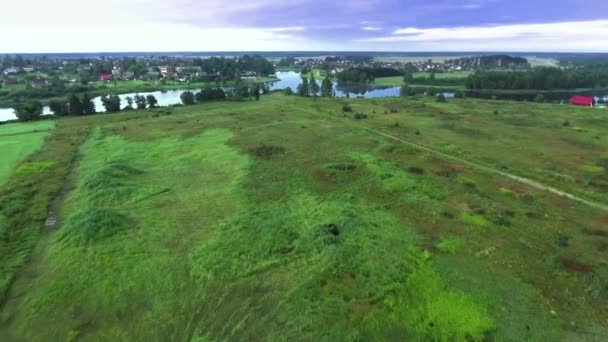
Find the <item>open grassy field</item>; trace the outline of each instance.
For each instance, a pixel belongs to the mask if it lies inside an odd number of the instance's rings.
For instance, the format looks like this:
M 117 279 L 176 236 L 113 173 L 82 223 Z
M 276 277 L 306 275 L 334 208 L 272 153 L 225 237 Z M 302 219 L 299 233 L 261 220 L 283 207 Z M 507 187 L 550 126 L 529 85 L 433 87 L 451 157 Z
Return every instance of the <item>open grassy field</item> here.
M 34 123 L 22 124 L 0 125 L 0 186 L 5 182 L 13 171 L 15 167 L 21 160 L 41 146 L 44 138 L 54 126 L 54 122 L 50 121 L 43 121 Z
M 553 105 L 472 100 L 437 103 L 430 98 L 354 99 L 312 99 L 271 95 L 258 102 L 219 102 L 193 106 L 59 120 L 44 148 L 30 156 L 28 163 L 54 161 L 53 168 L 13 175 L 0 192 L 0 266 L 4 304 L 0 312 L 0 341 L 23 340 L 173 340 L 196 341 L 235 340 L 307 340 L 602 341 L 608 339 L 608 211 L 600 206 L 608 204 L 608 118 L 600 111 Z M 526 177 L 584 198 L 598 206 L 569 199 L 505 176 Z M 41 229 L 47 207 L 57 215 L 57 224 Z M 17 207 L 36 204 L 17 217 Z M 355 120 L 356 113 L 367 113 L 367 119 Z M 348 102 L 353 112 L 341 111 Z

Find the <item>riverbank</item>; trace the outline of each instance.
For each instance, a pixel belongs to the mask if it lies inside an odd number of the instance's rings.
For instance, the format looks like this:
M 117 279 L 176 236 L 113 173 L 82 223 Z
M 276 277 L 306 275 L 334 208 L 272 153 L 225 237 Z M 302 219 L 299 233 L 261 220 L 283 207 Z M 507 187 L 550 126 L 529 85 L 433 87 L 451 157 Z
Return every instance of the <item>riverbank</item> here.
M 92 88 L 85 91 L 74 91 L 69 86 L 61 96 L 33 96 L 38 89 L 28 90 L 32 92 L 29 97 L 27 93 L 23 94 L 28 91 L 20 85 L 14 86 L 8 86 L 1 89 L 7 94 L 0 95 L 0 108 L 15 107 L 19 100 L 32 101 L 39 101 L 46 105 L 53 101 L 66 101 L 71 94 L 82 95 L 86 93 L 94 97 L 106 95 L 119 95 L 123 94 L 173 90 L 192 89 L 221 86 L 226 87 L 230 87 L 235 85 L 236 81 L 227 81 L 219 84 L 215 82 L 200 82 L 190 83 L 174 81 L 169 82 L 133 80 L 135 81 L 102 82 L 100 81 L 92 83 Z M 244 79 L 243 82 L 252 82 L 262 84 L 279 81 L 277 78 L 265 77 L 257 77 L 254 79 Z

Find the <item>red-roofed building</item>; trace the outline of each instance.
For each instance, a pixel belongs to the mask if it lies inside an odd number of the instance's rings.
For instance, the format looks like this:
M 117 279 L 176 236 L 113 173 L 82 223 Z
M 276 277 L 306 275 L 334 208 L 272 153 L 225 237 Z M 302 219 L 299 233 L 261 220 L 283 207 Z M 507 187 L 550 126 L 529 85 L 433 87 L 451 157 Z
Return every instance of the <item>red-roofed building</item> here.
M 578 96 L 573 96 L 569 102 L 573 105 L 589 107 L 593 107 L 595 104 L 595 99 L 592 97 L 584 96 L 580 96 L 576 95 Z
M 111 74 L 107 74 L 105 73 L 100 75 L 100 80 L 103 81 L 108 81 L 112 80 L 112 76 Z

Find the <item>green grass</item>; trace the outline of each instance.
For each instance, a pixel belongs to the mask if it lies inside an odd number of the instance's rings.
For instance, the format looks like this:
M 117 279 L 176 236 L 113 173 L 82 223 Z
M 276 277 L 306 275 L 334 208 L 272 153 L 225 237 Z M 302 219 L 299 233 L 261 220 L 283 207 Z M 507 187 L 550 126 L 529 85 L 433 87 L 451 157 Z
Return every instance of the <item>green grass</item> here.
M 583 110 L 557 106 L 468 100 L 440 104 L 424 98 L 359 100 L 298 98 L 274 95 L 250 102 L 215 102 L 187 107 L 62 119 L 49 137 L 49 145 L 30 156 L 30 165 L 14 173 L 3 190 L 0 205 L 0 267 L 9 287 L 0 315 L 0 340 L 428 340 L 445 341 L 606 339 L 608 292 L 602 285 L 608 278 L 603 256 L 605 212 L 554 196 L 366 130 L 362 125 L 478 162 L 545 180 L 544 168 L 598 182 L 605 176 L 597 169 L 605 163 L 605 139 L 594 139 L 607 120 Z M 58 209 L 59 229 L 39 231 L 50 201 L 46 188 L 57 190 L 60 183 L 69 185 L 52 207 Z M 567 189 L 601 196 L 601 188 L 581 181 Z M 355 113 L 368 113 L 366 120 L 356 120 L 340 110 L 347 100 Z M 566 116 L 584 133 L 560 125 Z M 543 143 L 548 135 L 562 149 Z M 32 209 L 17 215 L 32 202 Z
M 50 130 L 54 127 L 53 121 L 41 121 L 41 122 L 17 124 L 9 124 L 0 126 L 0 185 L 4 184 L 15 168 L 23 159 L 36 150 L 42 145 L 44 138 L 48 135 Z

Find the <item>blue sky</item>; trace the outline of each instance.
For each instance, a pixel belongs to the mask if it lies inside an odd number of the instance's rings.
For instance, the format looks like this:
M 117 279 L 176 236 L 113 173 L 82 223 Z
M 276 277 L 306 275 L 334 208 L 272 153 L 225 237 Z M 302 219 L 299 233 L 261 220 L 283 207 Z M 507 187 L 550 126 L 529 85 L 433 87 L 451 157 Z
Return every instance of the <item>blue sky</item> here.
M 37 0 L 33 1 L 11 1 L 3 6 L 4 17 L 0 24 L 3 35 L 0 52 L 194 51 L 283 50 L 366 50 L 389 51 L 569 51 L 608 52 L 608 0 L 409 0 L 357 0 L 345 1 L 317 0 L 238 0 Z

